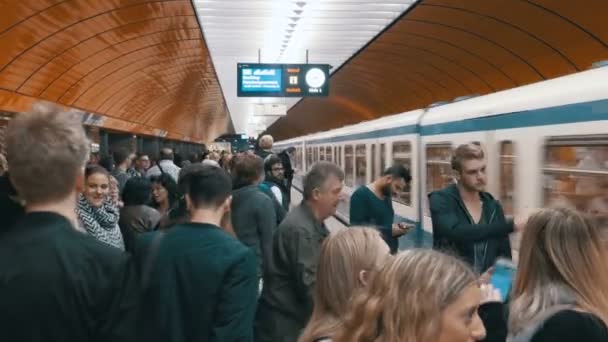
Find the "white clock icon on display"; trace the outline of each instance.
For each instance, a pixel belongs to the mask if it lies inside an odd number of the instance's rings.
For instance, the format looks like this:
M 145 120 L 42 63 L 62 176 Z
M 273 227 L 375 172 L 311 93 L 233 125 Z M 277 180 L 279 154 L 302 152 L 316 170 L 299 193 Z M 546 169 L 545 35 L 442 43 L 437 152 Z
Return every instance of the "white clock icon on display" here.
M 305 78 L 308 85 L 313 88 L 319 88 L 323 86 L 326 80 L 325 74 L 321 69 L 317 68 L 311 68 L 306 74 Z

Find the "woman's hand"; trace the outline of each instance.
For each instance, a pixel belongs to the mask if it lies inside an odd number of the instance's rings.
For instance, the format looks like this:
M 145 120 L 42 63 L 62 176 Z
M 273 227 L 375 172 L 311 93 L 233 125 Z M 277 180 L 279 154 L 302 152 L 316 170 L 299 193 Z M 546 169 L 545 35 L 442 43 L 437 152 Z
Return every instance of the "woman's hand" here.
M 492 286 L 494 285 L 488 284 L 482 284 L 480 285 L 481 295 L 481 300 L 480 304 L 482 304 L 494 302 L 502 302 L 502 297 L 499 291 Z
M 495 269 L 494 267 L 491 267 L 484 273 L 480 276 L 479 280 L 478 280 L 480 285 L 484 284 L 488 284 Z

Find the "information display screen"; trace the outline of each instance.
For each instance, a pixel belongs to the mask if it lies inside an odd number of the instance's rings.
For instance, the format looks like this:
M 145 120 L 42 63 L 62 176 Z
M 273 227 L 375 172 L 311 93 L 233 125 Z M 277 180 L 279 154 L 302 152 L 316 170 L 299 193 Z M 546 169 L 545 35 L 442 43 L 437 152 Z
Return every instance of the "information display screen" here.
M 281 66 L 277 66 L 267 65 L 269 66 L 255 67 L 244 67 L 239 69 L 241 82 L 239 82 L 239 88 L 242 93 L 282 93 L 283 70 Z
M 237 95 L 240 97 L 296 97 L 319 96 L 328 96 L 329 92 L 329 65 L 323 64 L 251 64 L 239 63 L 237 66 L 237 78 L 238 82 Z

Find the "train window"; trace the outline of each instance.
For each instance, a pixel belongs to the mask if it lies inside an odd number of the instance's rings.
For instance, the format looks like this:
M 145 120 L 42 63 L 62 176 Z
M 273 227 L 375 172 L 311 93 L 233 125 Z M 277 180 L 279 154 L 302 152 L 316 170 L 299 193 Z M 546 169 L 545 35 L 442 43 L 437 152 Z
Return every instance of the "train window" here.
M 426 191 L 430 192 L 441 189 L 453 182 L 453 179 L 451 166 L 452 148 L 450 144 L 431 144 L 426 146 L 426 164 L 427 168 L 426 183 Z
M 361 144 L 356 146 L 355 152 L 356 154 L 355 158 L 356 170 L 356 175 L 355 184 L 358 186 L 365 185 L 366 183 L 367 166 L 366 149 L 366 145 Z
M 377 148 L 376 144 L 372 144 L 371 147 L 371 157 L 372 181 L 375 181 L 378 177 L 378 173 L 377 162 L 376 164 L 377 157 L 376 148 Z
M 393 142 L 392 158 L 392 162 L 394 165 L 397 164 L 405 166 L 409 170 L 411 170 L 411 143 L 404 141 L 399 142 Z M 410 184 L 407 184 L 403 192 L 399 193 L 394 199 L 396 201 L 402 203 L 406 205 L 411 205 L 411 193 Z
M 302 171 L 303 161 L 303 149 L 304 148 L 300 147 L 297 149 L 296 160 L 297 170 L 301 172 Z
M 331 146 L 327 146 L 325 149 L 326 153 L 325 155 L 326 161 L 333 162 L 333 157 L 332 148 Z
M 380 173 L 384 172 L 386 169 L 386 144 L 384 143 L 383 142 L 380 146 Z
M 578 137 L 554 139 L 549 140 L 545 149 L 545 163 L 543 171 L 544 177 L 544 198 L 545 206 L 565 206 L 577 209 L 583 212 L 589 213 L 599 219 L 602 224 L 608 224 L 608 136 L 591 136 L 587 137 Z
M 339 154 L 338 156 L 340 146 L 334 146 L 333 148 L 334 162 L 336 165 L 340 165 Z
M 506 215 L 513 215 L 514 197 L 514 182 L 515 160 L 515 156 L 514 145 L 512 141 L 502 141 L 500 149 L 500 200 Z
M 325 147 L 321 146 L 319 148 L 319 161 L 324 161 L 325 159 Z
M 345 185 L 353 188 L 354 182 L 354 160 L 353 145 L 346 145 L 344 148 L 344 157 Z
M 293 168 L 297 170 L 299 169 L 298 157 L 300 153 L 300 148 L 298 147 L 296 147 L 294 157 L 293 155 L 292 162 Z
M 318 153 L 319 151 L 318 146 L 314 146 L 316 147 L 313 147 L 313 158 L 314 162 L 315 162 L 319 161 L 319 153 Z
M 338 146 L 337 149 L 337 163 L 341 168 L 343 165 L 342 159 L 342 155 L 343 147 L 342 146 Z
M 313 159 L 313 151 L 311 147 L 308 147 L 306 148 L 307 152 L 307 160 L 306 162 L 307 170 L 310 170 L 311 167 L 314 162 Z

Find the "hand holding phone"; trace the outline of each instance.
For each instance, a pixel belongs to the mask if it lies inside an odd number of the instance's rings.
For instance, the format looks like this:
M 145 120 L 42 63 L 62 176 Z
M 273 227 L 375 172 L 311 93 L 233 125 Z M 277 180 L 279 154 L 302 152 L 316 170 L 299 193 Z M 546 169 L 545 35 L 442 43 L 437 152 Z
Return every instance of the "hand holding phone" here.
M 495 289 L 491 284 L 482 284 L 480 285 L 481 295 L 481 304 L 489 303 L 494 302 L 502 302 L 502 296 L 499 290 Z
M 406 234 L 414 228 L 414 225 L 403 222 L 401 222 L 393 224 L 393 236 L 395 237 L 399 237 Z
M 505 302 L 510 292 L 515 275 L 516 271 L 516 267 L 511 260 L 501 258 L 496 261 L 492 275 L 491 275 L 489 283 L 497 290 L 499 291 L 501 296 L 501 300 Z

